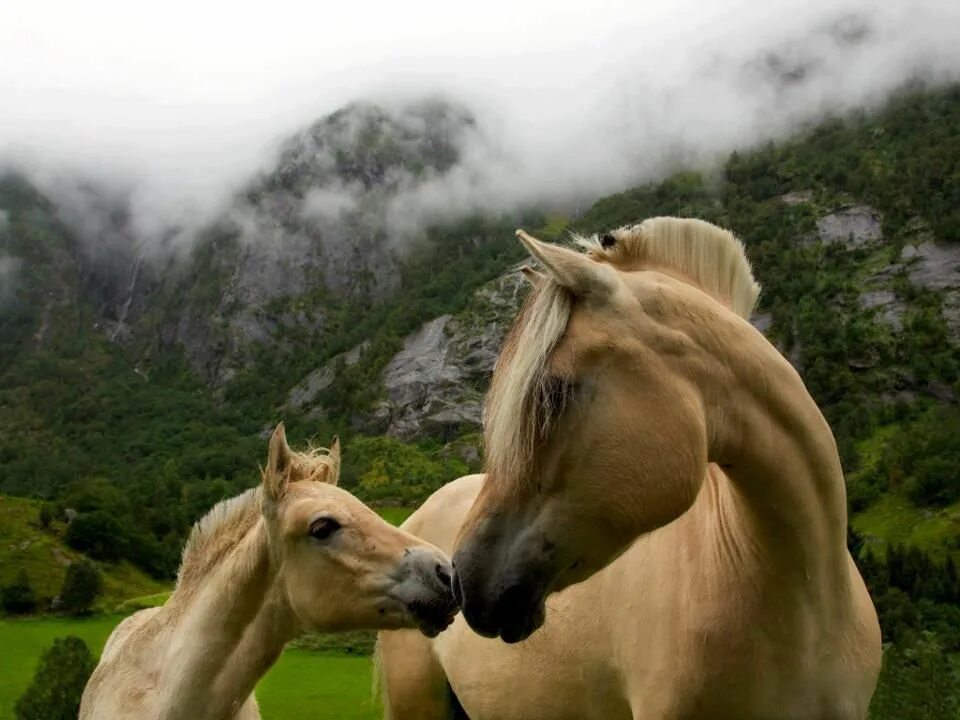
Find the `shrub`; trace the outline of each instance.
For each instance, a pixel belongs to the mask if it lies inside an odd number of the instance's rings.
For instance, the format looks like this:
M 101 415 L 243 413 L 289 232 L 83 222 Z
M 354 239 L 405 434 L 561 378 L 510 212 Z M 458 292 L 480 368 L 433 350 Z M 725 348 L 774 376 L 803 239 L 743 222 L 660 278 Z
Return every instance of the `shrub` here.
M 123 556 L 126 548 L 126 534 L 123 527 L 116 517 L 109 512 L 99 510 L 79 514 L 69 526 L 64 539 L 70 547 L 97 559 L 110 561 L 114 561 Z
M 960 716 L 960 676 L 947 655 L 931 635 L 924 635 L 912 643 L 892 646 L 885 654 L 882 671 L 877 689 L 871 704 L 870 715 L 871 720 L 901 720 L 906 717 L 915 720 L 954 720 Z
M 41 528 L 48 529 L 54 518 L 54 511 L 51 505 L 45 502 L 41 506 L 38 515 L 38 522 Z
M 98 570 L 88 560 L 70 564 L 67 571 L 60 597 L 63 608 L 69 612 L 77 614 L 88 612 L 96 599 L 102 591 L 102 578 Z
M 13 583 L 2 588 L 2 604 L 5 611 L 12 614 L 19 614 L 30 613 L 36 608 L 37 602 L 35 594 L 30 584 L 28 574 L 22 569 Z
M 96 664 L 95 659 L 83 641 L 75 636 L 56 639 L 51 647 L 44 652 L 31 684 L 15 704 L 15 715 L 18 720 L 74 720 L 78 717 L 80 702 L 84 688 Z

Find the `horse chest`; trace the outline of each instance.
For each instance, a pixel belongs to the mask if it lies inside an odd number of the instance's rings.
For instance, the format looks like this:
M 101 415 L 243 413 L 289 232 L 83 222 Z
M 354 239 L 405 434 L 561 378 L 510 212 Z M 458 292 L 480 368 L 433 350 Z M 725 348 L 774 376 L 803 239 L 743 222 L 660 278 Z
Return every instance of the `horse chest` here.
M 583 626 L 582 642 L 558 645 L 549 628 L 544 635 L 517 645 L 507 645 L 498 640 L 481 639 L 468 629 L 459 617 L 454 626 L 435 641 L 434 648 L 454 692 L 470 718 L 487 720 L 631 720 L 632 714 L 623 689 L 622 679 L 610 656 L 609 647 L 591 646 L 592 629 Z
M 625 669 L 627 692 L 636 720 L 770 720 L 833 720 L 862 717 L 863 709 L 857 701 L 856 675 L 842 660 L 842 655 L 801 641 L 791 645 L 778 638 L 772 628 L 759 619 L 751 628 L 740 627 L 736 634 L 714 629 L 710 632 L 690 632 L 685 639 L 681 632 L 674 654 L 634 656 Z

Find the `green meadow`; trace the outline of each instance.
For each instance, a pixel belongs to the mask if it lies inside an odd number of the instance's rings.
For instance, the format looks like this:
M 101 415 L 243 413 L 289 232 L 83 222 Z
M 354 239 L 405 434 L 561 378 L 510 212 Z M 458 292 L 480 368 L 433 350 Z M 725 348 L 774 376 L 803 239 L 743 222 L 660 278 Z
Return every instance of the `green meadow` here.
M 340 720 L 373 720 L 379 717 L 371 692 L 371 662 L 369 657 L 343 656 L 316 653 L 290 648 L 259 684 L 256 694 L 264 717 L 279 720 L 300 720 L 305 717 L 328 718 Z M 0 692 L 0 720 L 14 720 L 14 703 L 29 684 L 41 653 L 55 638 L 72 635 L 82 638 L 95 654 L 99 654 L 107 638 L 122 616 L 114 615 L 79 619 L 43 618 L 0 620 Z

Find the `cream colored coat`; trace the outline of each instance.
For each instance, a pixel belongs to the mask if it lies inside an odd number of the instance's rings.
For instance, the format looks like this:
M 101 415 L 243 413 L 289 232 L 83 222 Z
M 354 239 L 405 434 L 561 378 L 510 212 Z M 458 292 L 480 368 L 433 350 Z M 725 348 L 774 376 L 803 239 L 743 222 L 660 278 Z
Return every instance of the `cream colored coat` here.
M 432 642 L 401 631 L 380 634 L 387 716 L 396 720 L 438 720 L 455 716 L 452 692 L 473 720 L 863 720 L 881 667 L 880 631 L 875 610 L 846 545 L 846 503 L 843 477 L 832 433 L 795 370 L 747 320 L 759 292 L 740 243 L 729 233 L 702 221 L 661 217 L 585 242 L 587 255 L 540 242 L 520 232 L 523 243 L 545 270 L 532 293 L 505 343 L 487 401 L 485 426 L 487 477 L 465 477 L 438 491 L 403 527 L 452 554 L 463 616 Z M 516 644 L 479 637 L 462 617 L 481 630 Z

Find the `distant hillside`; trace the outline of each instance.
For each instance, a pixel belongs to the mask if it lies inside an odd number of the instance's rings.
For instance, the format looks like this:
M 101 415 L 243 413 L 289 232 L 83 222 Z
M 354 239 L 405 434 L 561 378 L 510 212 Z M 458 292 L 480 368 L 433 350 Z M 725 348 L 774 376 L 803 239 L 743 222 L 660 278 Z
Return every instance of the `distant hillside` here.
M 60 593 L 67 567 L 72 563 L 84 559 L 83 555 L 67 546 L 63 541 L 64 523 L 56 520 L 47 530 L 41 529 L 38 520 L 41 503 L 30 499 L 0 496 L 0 586 L 13 582 L 19 572 L 24 569 L 42 606 Z M 151 578 L 128 562 L 115 563 L 97 562 L 104 581 L 104 592 L 97 604 L 110 612 L 121 602 L 137 597 L 157 593 L 169 588 L 168 584 Z
M 906 90 L 878 113 L 828 119 L 784 143 L 738 151 L 718 167 L 685 173 L 601 199 L 580 217 L 547 216 L 532 209 L 522 217 L 471 217 L 413 231 L 400 254 L 391 249 L 382 220 L 395 193 L 455 168 L 463 136 L 474 129 L 470 114 L 439 102 L 392 113 L 361 103 L 322 120 L 289 140 L 272 171 L 250 180 L 235 209 L 205 235 L 192 255 L 158 267 L 123 244 L 125 214 L 116 211 L 101 252 L 54 206 L 20 178 L 0 179 L 0 256 L 14 272 L 13 293 L 0 310 L 0 492 L 41 497 L 95 516 L 120 538 L 118 553 L 160 577 L 172 575 L 188 525 L 215 501 L 255 482 L 268 428 L 282 417 L 294 442 L 340 433 L 346 440 L 344 482 L 369 498 L 413 503 L 458 473 L 480 467 L 480 406 L 499 343 L 526 289 L 511 270 L 524 257 L 511 232 L 518 224 L 555 241 L 569 229 L 590 233 L 658 214 L 704 217 L 741 234 L 765 290 L 755 322 L 797 366 L 835 431 L 847 474 L 854 522 L 880 548 L 888 541 L 915 542 L 939 553 L 959 547 L 956 442 L 960 316 L 960 89 Z M 307 205 L 327 218 L 318 224 L 302 214 Z

